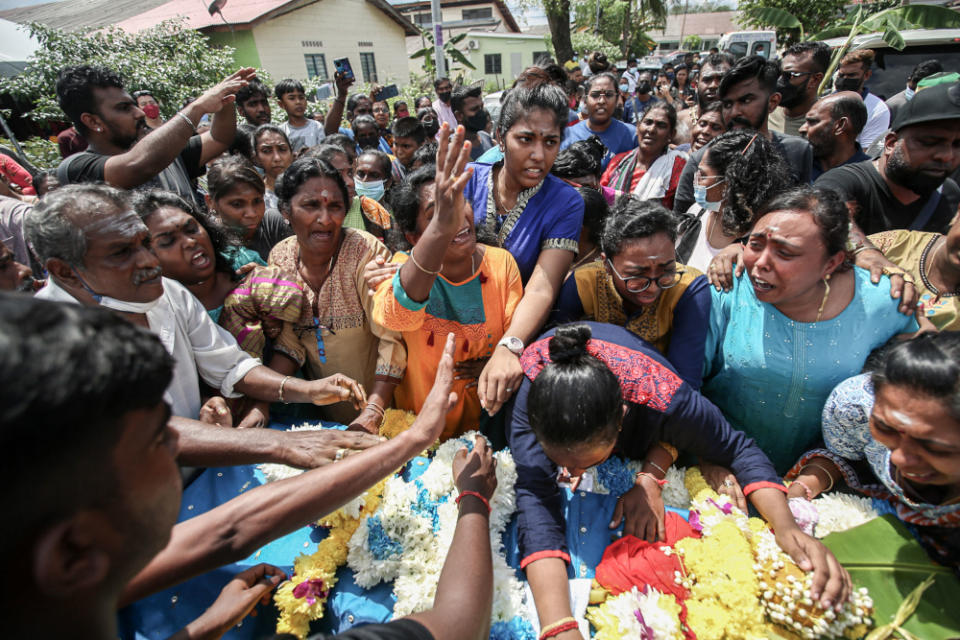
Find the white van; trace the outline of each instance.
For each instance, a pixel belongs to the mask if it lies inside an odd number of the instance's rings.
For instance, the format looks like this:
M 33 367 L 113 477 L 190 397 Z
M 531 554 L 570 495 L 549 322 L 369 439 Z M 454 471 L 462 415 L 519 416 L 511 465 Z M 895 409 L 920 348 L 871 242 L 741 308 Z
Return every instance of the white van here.
M 719 39 L 718 49 L 729 53 L 738 59 L 749 55 L 759 55 L 768 59 L 775 57 L 776 47 L 776 31 L 738 31 L 725 34 Z

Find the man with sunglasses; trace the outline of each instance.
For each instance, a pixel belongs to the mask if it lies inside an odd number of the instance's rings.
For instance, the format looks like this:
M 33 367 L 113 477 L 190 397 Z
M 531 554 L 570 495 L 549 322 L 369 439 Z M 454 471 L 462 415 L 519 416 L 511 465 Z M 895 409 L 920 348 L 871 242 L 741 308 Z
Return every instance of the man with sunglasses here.
M 595 135 L 599 137 L 608 150 L 601 165 L 605 168 L 614 155 L 631 150 L 639 145 L 633 127 L 614 117 L 619 98 L 617 78 L 611 72 L 602 72 L 592 76 L 587 80 L 585 102 L 588 118 L 566 128 L 560 148 L 562 150 L 579 140 L 584 140 Z
M 795 136 L 799 134 L 800 127 L 804 124 L 806 114 L 817 100 L 819 88 L 830 62 L 831 52 L 829 46 L 822 42 L 801 42 L 788 47 L 782 58 L 781 73 L 776 85 L 777 92 L 781 95 L 779 107 L 773 110 L 768 117 L 768 128 L 773 131 Z

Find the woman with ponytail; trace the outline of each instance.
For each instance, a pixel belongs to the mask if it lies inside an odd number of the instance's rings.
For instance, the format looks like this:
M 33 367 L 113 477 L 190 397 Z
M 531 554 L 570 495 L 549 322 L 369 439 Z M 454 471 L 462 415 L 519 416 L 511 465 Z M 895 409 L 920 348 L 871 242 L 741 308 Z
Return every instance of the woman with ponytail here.
M 752 504 L 775 529 L 777 542 L 803 569 L 814 572 L 812 595 L 826 608 L 846 601 L 850 588 L 849 576 L 824 546 L 799 530 L 788 508 L 785 489 L 769 460 L 750 438 L 731 428 L 719 410 L 679 377 L 669 362 L 647 343 L 621 326 L 582 322 L 550 330 L 527 348 L 520 361 L 525 375 L 508 418 L 508 437 L 518 470 L 516 487 L 521 564 L 533 593 L 541 628 L 571 616 L 567 565 L 571 559 L 566 547 L 565 522 L 558 476 L 571 479 L 573 489 L 586 469 L 604 462 L 615 450 L 626 459 L 646 460 L 632 487 L 618 499 L 609 525 L 612 530 L 624 522 L 623 533 L 652 541 L 664 537 L 664 510 L 660 482 L 679 449 L 715 463 L 729 464 Z M 555 636 L 561 640 L 574 640 L 582 637 L 575 628 Z

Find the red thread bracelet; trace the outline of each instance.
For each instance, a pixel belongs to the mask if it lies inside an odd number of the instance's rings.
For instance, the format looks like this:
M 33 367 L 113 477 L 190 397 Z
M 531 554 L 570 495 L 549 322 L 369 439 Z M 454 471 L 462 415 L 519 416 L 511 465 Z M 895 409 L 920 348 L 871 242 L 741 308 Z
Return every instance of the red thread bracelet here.
M 667 483 L 667 479 L 658 479 L 652 474 L 648 472 L 639 472 L 635 474 L 637 479 L 643 476 L 648 477 L 654 481 L 662 489 Z
M 548 638 L 552 638 L 566 631 L 577 629 L 579 628 L 578 622 L 575 620 L 571 620 L 549 628 L 539 636 L 539 640 L 547 640 Z
M 477 498 L 482 501 L 487 508 L 489 514 L 492 510 L 488 500 L 481 494 L 479 492 L 467 490 L 468 491 L 461 491 L 457 498 L 455 500 L 455 504 L 459 505 L 462 498 L 466 496 L 473 496 Z

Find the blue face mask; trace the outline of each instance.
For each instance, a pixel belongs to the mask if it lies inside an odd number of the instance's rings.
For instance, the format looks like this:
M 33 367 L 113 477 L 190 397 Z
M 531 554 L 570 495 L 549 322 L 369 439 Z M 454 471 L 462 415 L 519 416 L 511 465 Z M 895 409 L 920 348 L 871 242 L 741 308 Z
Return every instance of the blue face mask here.
M 625 93 L 628 91 L 629 87 L 629 85 L 627 84 L 620 84 L 619 87 L 620 91 Z
M 694 185 L 694 197 L 697 204 L 704 209 L 708 211 L 718 211 L 720 208 L 721 202 L 712 202 L 707 200 L 707 187 L 702 185 Z
M 373 199 L 379 202 L 385 194 L 385 181 L 381 180 L 366 182 L 362 182 L 357 178 L 354 179 L 356 193 L 360 196 L 365 196 Z
M 914 96 L 916 92 L 913 88 L 912 90 L 908 85 L 905 90 L 905 97 L 907 101 L 911 100 Z

